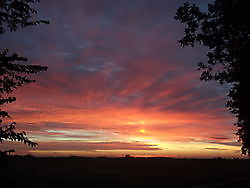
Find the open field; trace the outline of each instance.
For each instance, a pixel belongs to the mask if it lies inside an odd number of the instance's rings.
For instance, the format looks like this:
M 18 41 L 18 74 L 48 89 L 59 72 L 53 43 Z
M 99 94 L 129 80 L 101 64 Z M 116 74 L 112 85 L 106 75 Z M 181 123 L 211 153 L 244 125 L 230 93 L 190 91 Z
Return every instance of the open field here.
M 210 159 L 175 159 L 153 158 L 82 158 L 72 157 L 70 158 L 17 158 L 11 160 L 10 165 L 12 169 L 11 172 L 1 174 L 1 183 L 5 177 L 5 183 L 0 184 L 10 187 L 82 187 L 193 187 L 201 185 L 211 184 L 223 182 L 229 182 L 236 179 L 248 177 L 250 176 L 250 160 L 226 160 L 218 159 L 214 160 Z M 221 187 L 229 187 L 228 185 L 218 186 Z M 234 187 L 239 183 L 234 183 Z M 243 183 L 240 187 L 244 187 Z M 213 186 L 205 186 L 209 187 Z

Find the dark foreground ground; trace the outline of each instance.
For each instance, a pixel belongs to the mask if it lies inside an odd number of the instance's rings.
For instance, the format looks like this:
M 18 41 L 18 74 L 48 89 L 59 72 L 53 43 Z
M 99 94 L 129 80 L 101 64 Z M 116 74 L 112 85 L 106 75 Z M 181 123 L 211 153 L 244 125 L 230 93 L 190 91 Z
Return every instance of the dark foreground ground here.
M 250 160 L 226 160 L 218 159 L 214 160 L 176 159 L 148 158 L 82 158 L 73 157 L 69 158 L 14 158 L 8 163 L 11 168 L 8 172 L 0 172 L 0 187 L 16 187 L 23 188 L 33 187 L 35 188 L 40 187 L 44 188 L 51 187 L 85 188 L 98 187 L 151 187 L 155 188 L 160 187 L 198 187 L 202 188 L 213 187 L 250 187 Z

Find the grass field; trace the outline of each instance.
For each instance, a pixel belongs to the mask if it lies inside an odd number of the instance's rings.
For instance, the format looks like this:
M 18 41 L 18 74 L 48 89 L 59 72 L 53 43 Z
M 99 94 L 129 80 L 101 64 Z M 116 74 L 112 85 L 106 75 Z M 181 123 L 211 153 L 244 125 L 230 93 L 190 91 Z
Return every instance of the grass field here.
M 4 173 L 1 174 L 1 185 L 12 187 L 73 187 L 71 188 L 78 187 L 189 187 L 225 181 L 250 176 L 250 160 L 246 160 L 198 159 L 175 159 L 153 158 L 84 158 L 73 157 L 69 158 L 18 158 L 12 159 L 9 163 L 12 169 L 10 172 Z

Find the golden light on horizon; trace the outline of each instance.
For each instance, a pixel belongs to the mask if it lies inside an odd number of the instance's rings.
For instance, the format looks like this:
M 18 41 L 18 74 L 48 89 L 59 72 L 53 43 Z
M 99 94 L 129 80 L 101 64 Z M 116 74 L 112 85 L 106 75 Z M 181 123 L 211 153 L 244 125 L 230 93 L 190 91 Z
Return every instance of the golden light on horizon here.
M 140 129 L 139 132 L 141 133 L 145 133 L 147 132 L 143 129 Z

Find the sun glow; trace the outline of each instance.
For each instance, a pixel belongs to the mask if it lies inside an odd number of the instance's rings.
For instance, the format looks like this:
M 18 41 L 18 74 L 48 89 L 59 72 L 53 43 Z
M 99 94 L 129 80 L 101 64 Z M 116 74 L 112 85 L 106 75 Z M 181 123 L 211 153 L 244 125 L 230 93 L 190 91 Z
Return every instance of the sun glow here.
M 139 129 L 141 130 L 138 132 L 142 133 L 146 133 L 147 132 L 143 129 Z

